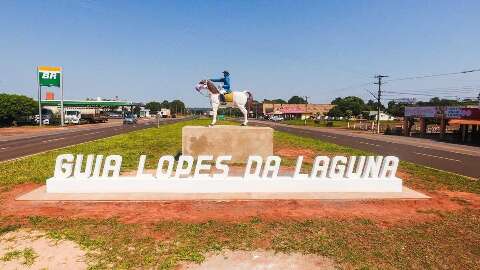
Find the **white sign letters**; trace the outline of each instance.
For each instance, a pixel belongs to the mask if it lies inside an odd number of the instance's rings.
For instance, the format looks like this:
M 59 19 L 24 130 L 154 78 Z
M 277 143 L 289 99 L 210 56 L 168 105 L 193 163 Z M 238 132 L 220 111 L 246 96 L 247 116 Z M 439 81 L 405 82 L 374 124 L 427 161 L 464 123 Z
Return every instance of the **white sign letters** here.
M 229 162 L 232 157 L 227 155 L 215 157 L 208 155 L 195 157 L 183 155 L 176 160 L 172 155 L 161 156 L 155 163 L 157 168 L 150 172 L 145 171 L 147 155 L 140 155 L 138 162 L 138 167 L 135 176 L 120 176 L 122 165 L 122 155 L 84 155 L 62 154 L 57 157 L 53 177 L 47 180 L 47 192 L 62 193 L 85 193 L 148 192 L 212 193 L 217 192 L 402 192 L 402 180 L 396 177 L 399 159 L 393 156 L 336 156 L 332 157 L 324 156 L 317 156 L 311 165 L 304 164 L 304 156 L 299 156 L 292 174 L 286 175 L 280 175 L 280 169 L 282 161 L 279 156 L 269 156 L 265 158 L 258 156 L 250 156 L 246 162 L 243 173 L 239 175 L 231 176 Z

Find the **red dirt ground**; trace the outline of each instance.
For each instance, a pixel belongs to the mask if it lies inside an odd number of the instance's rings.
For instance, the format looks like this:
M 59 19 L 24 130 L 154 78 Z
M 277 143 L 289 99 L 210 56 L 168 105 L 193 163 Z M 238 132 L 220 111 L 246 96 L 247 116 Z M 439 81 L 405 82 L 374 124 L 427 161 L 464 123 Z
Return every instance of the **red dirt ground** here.
M 277 220 L 292 219 L 299 220 L 321 218 L 334 218 L 341 219 L 364 218 L 372 219 L 380 225 L 386 226 L 407 221 L 426 221 L 436 217 L 435 211 L 454 211 L 469 208 L 480 209 L 480 195 L 462 192 L 439 191 L 427 194 L 433 199 L 424 200 L 342 201 L 287 200 L 235 201 L 179 201 L 157 202 L 37 202 L 15 201 L 15 198 L 40 186 L 36 184 L 17 185 L 10 190 L 0 194 L 0 202 L 2 206 L 0 210 L 0 216 L 11 215 L 21 217 L 35 215 L 53 217 L 86 218 L 101 218 L 118 217 L 122 222 L 145 224 L 163 220 L 178 220 L 192 222 L 201 222 L 209 220 L 236 221 L 246 221 L 256 216 L 266 220 Z
M 305 161 L 306 160 L 313 160 L 314 155 L 315 157 L 315 152 L 312 150 L 308 149 L 288 148 L 282 148 L 275 151 L 275 154 L 280 156 L 285 157 L 296 159 L 297 159 L 298 156 L 304 156 Z

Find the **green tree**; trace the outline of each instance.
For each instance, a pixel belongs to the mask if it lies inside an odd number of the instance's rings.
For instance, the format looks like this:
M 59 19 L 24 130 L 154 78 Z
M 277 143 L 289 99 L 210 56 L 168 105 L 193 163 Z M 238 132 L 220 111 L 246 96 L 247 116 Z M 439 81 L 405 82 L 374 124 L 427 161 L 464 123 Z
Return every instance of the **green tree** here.
M 287 102 L 285 100 L 281 99 L 276 99 L 272 100 L 273 103 L 278 104 L 286 104 Z
M 263 103 L 270 104 L 286 104 L 287 102 L 285 100 L 281 99 L 277 99 L 271 100 L 265 99 L 264 98 Z
M 368 102 L 366 104 L 366 110 L 371 111 L 375 111 L 377 110 L 377 106 L 378 102 L 372 100 L 368 100 Z M 385 106 L 384 105 L 380 103 L 380 110 L 383 111 L 385 110 Z
M 151 102 L 146 103 L 145 108 L 149 109 L 150 111 L 150 113 L 155 114 L 159 111 L 160 111 L 161 107 L 161 105 L 160 103 L 155 101 L 151 101 Z
M 10 125 L 14 122 L 26 117 L 35 115 L 38 111 L 38 105 L 36 101 L 29 97 L 22 95 L 0 93 L 0 125 Z
M 353 112 L 350 110 L 346 110 L 345 112 L 345 116 L 348 120 L 349 119 L 353 116 Z
M 338 97 L 330 103 L 337 106 L 333 107 L 328 113 L 329 116 L 338 117 L 343 117 L 356 116 L 360 115 L 363 111 L 367 110 L 367 106 L 361 98 L 353 96 L 347 96 L 349 97 L 342 98 Z
M 339 107 L 336 106 L 331 109 L 330 110 L 327 114 L 328 116 L 333 117 L 341 117 L 345 116 L 345 112 Z
M 297 96 L 292 96 L 288 101 L 289 104 L 306 104 L 307 102 L 304 98 Z
M 393 101 L 389 101 L 387 107 L 388 105 L 386 112 L 391 115 L 395 117 L 403 117 L 404 115 L 404 114 L 406 103 L 397 102 L 392 100 Z
M 422 106 L 459 106 L 463 105 L 462 102 L 456 101 L 458 100 L 446 99 L 441 99 L 438 97 L 433 97 L 428 101 L 426 102 L 420 101 L 415 105 Z
M 178 100 L 173 100 L 173 101 L 169 103 L 169 107 L 172 113 L 184 112 L 185 110 L 185 105 L 182 101 Z
M 166 100 L 164 100 L 161 104 L 161 108 L 165 108 L 166 109 L 170 108 L 170 103 Z

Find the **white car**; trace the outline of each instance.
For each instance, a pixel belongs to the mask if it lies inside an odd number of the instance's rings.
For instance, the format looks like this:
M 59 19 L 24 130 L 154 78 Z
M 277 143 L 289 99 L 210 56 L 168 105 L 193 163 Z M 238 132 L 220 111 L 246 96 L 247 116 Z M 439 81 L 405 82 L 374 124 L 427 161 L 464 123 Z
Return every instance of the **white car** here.
M 50 119 L 48 115 L 42 115 L 43 120 L 42 123 L 44 125 L 49 125 L 50 123 Z M 35 115 L 34 119 L 34 123 L 37 124 L 39 123 L 39 115 Z
M 285 119 L 281 116 L 274 116 L 270 119 L 275 122 L 282 121 Z

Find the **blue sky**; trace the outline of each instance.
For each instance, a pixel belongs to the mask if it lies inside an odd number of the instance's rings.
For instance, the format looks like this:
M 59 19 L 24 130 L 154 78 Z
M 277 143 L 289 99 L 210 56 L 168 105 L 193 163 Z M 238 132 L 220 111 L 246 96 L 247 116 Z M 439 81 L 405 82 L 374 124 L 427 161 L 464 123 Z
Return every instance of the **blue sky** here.
M 65 69 L 65 98 L 70 99 L 83 99 L 87 97 L 119 97 L 127 100 L 140 101 L 182 99 L 190 106 L 207 106 L 209 101 L 194 92 L 193 85 L 201 79 L 220 76 L 225 68 L 231 72 L 233 90 L 252 90 L 256 99 L 271 98 L 288 98 L 293 95 L 308 95 L 311 102 L 326 103 L 338 96 L 356 95 L 365 98 L 370 97 L 366 90 L 374 90 L 373 76 L 379 73 L 390 75 L 392 79 L 408 76 L 461 71 L 480 67 L 480 16 L 480 1 L 223 1 L 3 1 L 0 16 L 0 91 L 36 96 L 35 66 L 40 65 L 59 65 Z M 450 76 L 427 79 L 391 82 L 385 85 L 385 90 L 429 93 L 438 95 L 477 96 L 480 89 L 480 72 Z M 391 94 L 386 98 L 413 97 L 407 94 Z M 413 96 L 420 99 L 429 96 Z

